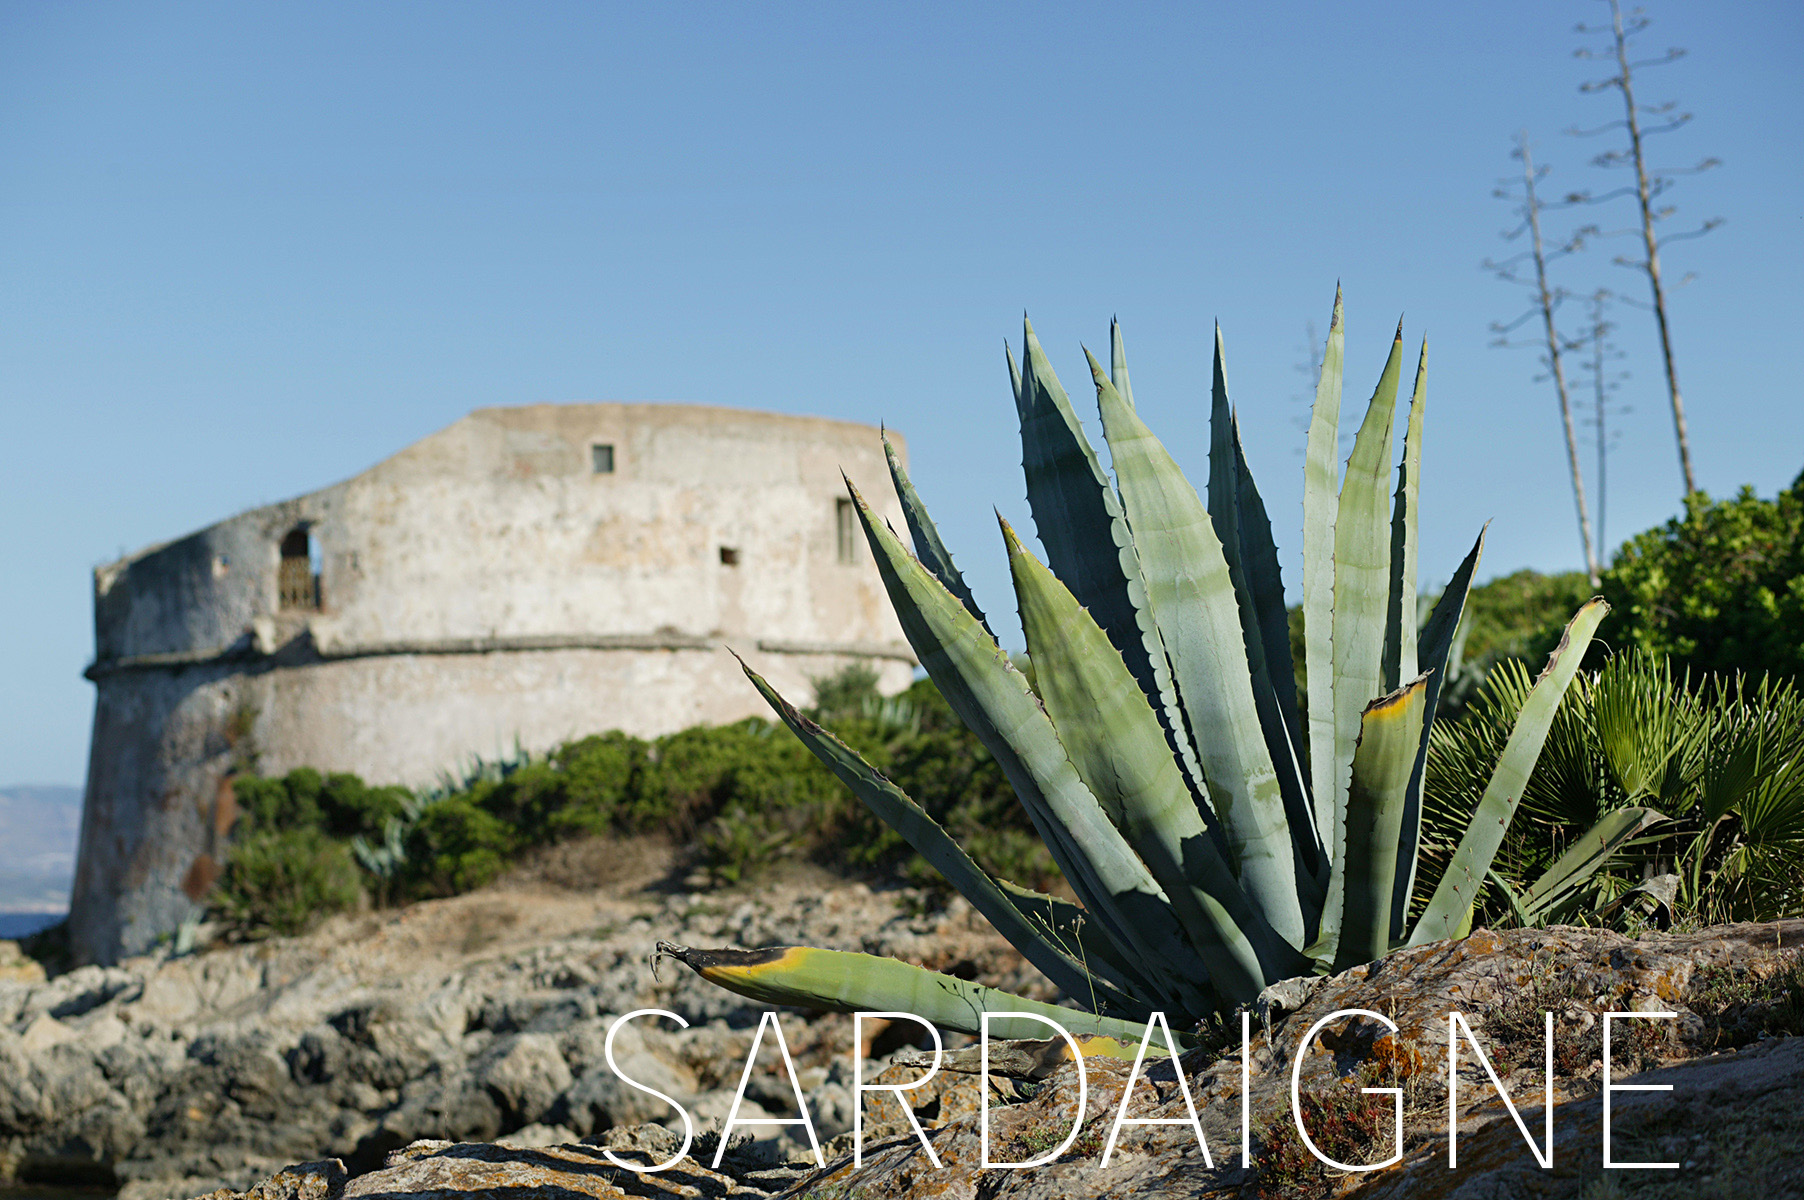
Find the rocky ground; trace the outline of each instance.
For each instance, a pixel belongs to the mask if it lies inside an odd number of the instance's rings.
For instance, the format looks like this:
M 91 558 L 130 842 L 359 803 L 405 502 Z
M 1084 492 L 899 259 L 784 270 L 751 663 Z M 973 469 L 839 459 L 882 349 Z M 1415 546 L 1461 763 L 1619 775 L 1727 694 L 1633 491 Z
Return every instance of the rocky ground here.
M 1041 1078 L 999 1079 L 991 1090 L 991 1160 L 1040 1163 L 1012 1171 L 982 1168 L 977 1079 L 953 1070 L 911 1096 L 939 1162 L 897 1121 L 875 1127 L 860 1167 L 843 1137 L 827 1146 L 825 1170 L 805 1161 L 776 1164 L 744 1147 L 714 1167 L 711 1142 L 664 1174 L 637 1174 L 607 1161 L 598 1142 L 657 1161 L 673 1153 L 676 1139 L 657 1125 L 613 1129 L 585 1143 L 538 1148 L 425 1140 L 393 1153 L 382 1167 L 350 1178 L 338 1162 L 316 1163 L 269 1179 L 250 1194 L 219 1193 L 206 1200 L 350 1200 L 354 1197 L 462 1199 L 532 1193 L 543 1200 L 637 1196 L 782 1196 L 787 1200 L 926 1200 L 930 1197 L 1072 1200 L 1091 1197 L 1411 1198 L 1772 1198 L 1804 1195 L 1804 987 L 1798 952 L 1804 921 L 1629 938 L 1577 929 L 1488 933 L 1413 950 L 1339 976 L 1277 989 L 1251 1033 L 1248 1165 L 1241 1163 L 1242 1059 L 1235 1035 L 1148 1070 L 1130 1092 L 1129 1117 L 1177 1122 L 1187 1114 L 1177 1068 L 1196 1104 L 1203 1141 L 1189 1124 L 1124 1126 L 1109 1167 L 1100 1163 L 1132 1069 L 1122 1061 L 1090 1060 L 1082 1082 L 1070 1063 Z M 1543 1012 L 1555 1013 L 1552 1166 L 1537 1162 L 1469 1050 L 1462 1049 L 1458 1099 L 1459 1169 L 1447 1168 L 1447 1012 L 1465 1012 L 1531 1132 L 1542 1130 Z M 1670 1090 L 1617 1091 L 1610 1120 L 1617 1163 L 1675 1162 L 1673 1170 L 1603 1169 L 1602 1013 L 1673 1012 L 1671 1020 L 1617 1022 L 1611 1049 L 1615 1083 Z M 1311 1137 L 1327 1156 L 1370 1172 L 1330 1169 L 1306 1153 L 1290 1119 L 1289 1095 L 1294 1071 Z M 1393 1166 L 1393 1100 L 1361 1088 L 1397 1088 L 1403 1108 L 1403 1153 Z M 1354 1007 L 1386 1015 L 1397 1032 L 1372 1017 L 1332 1017 Z M 879 1078 L 900 1081 L 912 1068 L 899 1061 Z M 1321 1034 L 1302 1051 L 1307 1032 L 1325 1019 Z
M 672 858 L 656 843 L 592 846 L 583 862 L 464 897 L 333 919 L 306 937 L 221 947 L 182 957 L 158 955 L 34 982 L 32 964 L 0 971 L 0 1177 L 14 1181 L 116 1183 L 123 1200 L 181 1200 L 220 1187 L 244 1188 L 289 1163 L 335 1157 L 361 1172 L 421 1138 L 543 1146 L 674 1116 L 666 1104 L 624 1086 L 602 1057 L 611 1018 L 636 1008 L 661 1007 L 685 1017 L 688 1030 L 654 1020 L 627 1026 L 614 1050 L 623 1071 L 680 1099 L 703 1126 L 723 1122 L 758 1019 L 758 1008 L 669 964 L 655 980 L 646 959 L 660 937 L 702 946 L 803 943 L 896 956 L 1017 990 L 1034 990 L 1039 977 L 960 900 L 936 909 L 917 891 L 873 892 L 868 886 L 804 873 L 738 890 L 699 894 L 665 889 Z M 784 1027 L 825 1139 L 850 1128 L 850 1017 L 786 1018 Z M 793 1103 L 786 1081 L 760 1070 L 741 1117 Z M 612 881 L 600 890 L 574 890 L 567 884 L 599 876 Z M 767 1139 L 766 1151 L 794 1150 L 796 1143 Z
M 1180 1061 L 1209 1152 L 1188 1124 L 1125 1126 L 1108 1168 L 1099 1163 L 1131 1069 L 1127 1062 L 1089 1061 L 1077 1137 L 1060 1147 L 1080 1108 L 1077 1067 L 1023 1071 L 990 1085 L 992 1159 L 1046 1163 L 1015 1172 L 980 1167 L 979 1080 L 955 1062 L 909 1100 L 942 1165 L 934 1167 L 891 1098 L 867 1099 L 864 1165 L 851 1162 L 851 1018 L 784 1016 L 784 1028 L 822 1141 L 824 1171 L 791 1134 L 730 1146 L 715 1169 L 716 1136 L 664 1174 L 638 1174 L 608 1161 L 605 1147 L 642 1164 L 671 1157 L 679 1146 L 670 1109 L 619 1081 L 601 1055 L 610 1018 L 635 1007 L 668 1007 L 692 1026 L 636 1025 L 615 1044 L 622 1070 L 679 1098 L 704 1128 L 720 1128 L 748 1050 L 758 1011 L 673 965 L 655 981 L 644 960 L 659 937 L 700 946 L 800 942 L 889 954 L 1022 991 L 1037 977 L 961 903 L 930 911 L 919 895 L 799 876 L 737 892 L 696 896 L 649 887 L 669 866 L 650 850 L 609 867 L 624 876 L 607 889 L 578 893 L 527 880 L 472 896 L 336 921 L 305 938 L 73 972 L 51 981 L 0 983 L 0 1136 L 14 1177 L 116 1180 L 126 1200 L 182 1199 L 220 1188 L 210 1200 L 348 1200 L 352 1197 L 690 1195 L 876 1200 L 946 1196 L 1563 1197 L 1804 1195 L 1804 1037 L 1804 921 L 1626 938 L 1577 928 L 1489 933 L 1400 953 L 1370 967 L 1276 989 L 1251 1027 L 1249 1166 L 1241 1166 L 1241 1057 L 1237 1022 Z M 1447 1011 L 1464 1011 L 1531 1131 L 1541 1131 L 1543 1011 L 1555 1012 L 1555 1166 L 1540 1168 L 1468 1048 L 1461 1055 L 1459 1171 L 1446 1168 Z M 1307 1154 L 1289 1121 L 1289 1090 L 1306 1030 L 1332 1013 L 1357 1007 L 1386 1015 L 1398 1032 L 1369 1017 L 1330 1020 L 1299 1062 L 1306 1121 L 1320 1150 L 1351 1166 L 1380 1163 L 1393 1153 L 1391 1098 L 1361 1087 L 1400 1088 L 1406 1118 L 1402 1162 L 1366 1173 L 1331 1170 Z M 1613 1036 L 1614 1078 L 1673 1089 L 1616 1093 L 1612 1125 L 1617 1160 L 1679 1162 L 1676 1171 L 1602 1171 L 1601 1012 L 1675 1012 L 1675 1020 L 1617 1022 Z M 1188 1111 L 1172 1062 L 1148 1069 L 1131 1093 L 1129 1116 L 1176 1121 Z M 793 1094 L 773 1055 L 760 1057 L 741 1116 L 794 1115 Z M 903 1045 L 878 1080 L 898 1083 L 916 1075 Z

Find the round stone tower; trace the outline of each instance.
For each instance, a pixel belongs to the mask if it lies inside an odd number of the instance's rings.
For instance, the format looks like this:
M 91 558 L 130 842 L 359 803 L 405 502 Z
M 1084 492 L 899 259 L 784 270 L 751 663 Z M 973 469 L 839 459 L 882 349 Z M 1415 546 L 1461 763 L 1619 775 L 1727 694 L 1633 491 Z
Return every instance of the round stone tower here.
M 915 663 L 887 602 L 841 479 L 842 468 L 867 497 L 891 497 L 878 431 L 858 424 L 701 406 L 608 403 L 482 409 L 349 480 L 287 502 L 256 509 L 95 570 L 96 659 L 87 672 L 99 689 L 69 930 L 79 960 L 104 963 L 144 950 L 194 914 L 216 877 L 234 815 L 229 778 L 244 769 L 275 775 L 303 765 L 417 787 L 478 755 L 545 749 L 570 738 L 614 728 L 644 737 L 768 712 L 726 649 L 731 647 L 788 695 L 807 701 L 813 679 L 858 662 L 877 668 L 885 692 L 907 686 Z M 887 498 L 884 513 L 900 529 L 900 507 Z

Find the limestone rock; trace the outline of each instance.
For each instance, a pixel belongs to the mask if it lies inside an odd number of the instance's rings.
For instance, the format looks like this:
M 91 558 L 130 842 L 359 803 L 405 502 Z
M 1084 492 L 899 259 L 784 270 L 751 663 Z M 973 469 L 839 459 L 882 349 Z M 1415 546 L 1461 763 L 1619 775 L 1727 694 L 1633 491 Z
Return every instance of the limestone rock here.
M 572 1076 L 552 1037 L 544 1033 L 524 1033 L 511 1036 L 503 1050 L 481 1072 L 481 1081 L 501 1107 L 505 1119 L 516 1126 L 536 1123 L 572 1082 Z
M 384 1168 L 352 1179 L 342 1192 L 343 1200 L 407 1196 L 423 1198 L 488 1197 L 530 1194 L 536 1200 L 616 1200 L 623 1197 L 694 1196 L 713 1197 L 742 1196 L 753 1198 L 767 1195 L 762 1190 L 740 1186 L 733 1178 L 686 1159 L 668 1172 L 644 1175 L 612 1166 L 597 1147 L 562 1146 L 539 1149 L 431 1142 L 394 1156 Z
M 865 1097 L 865 1167 L 850 1169 L 852 1023 L 846 1016 L 780 1016 L 819 1137 L 830 1146 L 827 1172 L 815 1173 L 799 1126 L 751 1126 L 717 1173 L 706 1167 L 750 1048 L 757 1006 L 686 974 L 652 979 L 644 957 L 660 936 L 712 944 L 804 943 L 898 955 L 1045 997 L 1020 959 L 961 904 L 924 914 L 866 888 L 783 885 L 740 896 L 575 896 L 500 890 L 334 921 L 308 937 L 81 970 L 38 984 L 0 983 L 0 1161 L 21 1182 L 112 1178 L 122 1200 L 181 1200 L 222 1189 L 238 1196 L 293 1162 L 341 1158 L 356 1185 L 382 1174 L 401 1189 L 482 1190 L 456 1176 L 460 1163 L 493 1182 L 525 1172 L 573 1195 L 654 1194 L 745 1194 L 861 1191 L 868 1200 L 935 1195 L 1227 1195 L 1251 1181 L 1239 1168 L 1240 1068 L 1236 1022 L 1224 1048 L 1192 1050 L 1182 1062 L 1215 1165 L 1211 1167 L 1187 1125 L 1127 1127 L 1106 1170 L 1097 1163 L 1131 1064 L 1091 1061 L 1083 1129 L 1047 1166 L 1008 1172 L 977 1168 L 979 1104 L 990 1104 L 994 1157 L 1022 1161 L 1054 1150 L 1077 1112 L 1073 1067 L 991 1083 L 946 1067 L 907 1101 L 946 1167 L 935 1172 L 892 1095 Z M 1600 1099 L 1601 1012 L 1673 1011 L 1678 1021 L 1617 1023 L 1618 1081 L 1641 1069 L 1705 1097 L 1623 1093 L 1622 1123 L 1694 1121 L 1703 1133 L 1673 1144 L 1624 1142 L 1625 1153 L 1694 1164 L 1662 1175 L 1695 1183 L 1688 1200 L 1732 1172 L 1772 1198 L 1799 1191 L 1770 1147 L 1801 1143 L 1798 1041 L 1763 1048 L 1747 1014 L 1713 1012 L 1698 993 L 1727 979 L 1735 996 L 1755 990 L 1804 948 L 1804 920 L 1631 938 L 1579 928 L 1476 933 L 1465 941 L 1425 946 L 1267 998 L 1271 1027 L 1254 1021 L 1251 1075 L 1257 1173 L 1282 1164 L 1290 1075 L 1304 1031 L 1337 1009 L 1364 1008 L 1389 1015 L 1398 1031 L 1363 1018 L 1331 1021 L 1300 1064 L 1304 1094 L 1364 1102 L 1359 1086 L 1403 1086 L 1411 1100 L 1403 1165 L 1358 1178 L 1308 1174 L 1309 1188 L 1481 1196 L 1490 1176 L 1564 1196 L 1567 1167 L 1582 1181 L 1599 1148 L 1586 1130 Z M 1461 1058 L 1461 1173 L 1444 1179 L 1446 1011 L 1464 1011 L 1528 1120 L 1542 1098 L 1532 1056 L 1501 1057 L 1508 1009 L 1527 1000 L 1555 1011 L 1561 1170 L 1517 1176 L 1527 1150 L 1475 1064 Z M 667 1008 L 689 1024 L 649 1018 L 624 1027 L 614 1046 L 623 1071 L 677 1098 L 697 1120 L 699 1173 L 629 1178 L 578 1137 L 662 1160 L 676 1149 L 676 1113 L 612 1076 L 601 1051 L 615 1016 L 638 1008 Z M 794 1116 L 794 1097 L 767 1038 L 739 1117 Z M 1130 1116 L 1175 1119 L 1185 1112 L 1172 1063 L 1151 1065 L 1134 1087 Z M 903 1052 L 863 1077 L 901 1084 L 920 1077 Z M 483 930 L 532 930 L 504 946 Z M 1761 1081 L 1759 1093 L 1729 1087 L 1737 1079 Z M 471 1145 L 507 1141 L 506 1155 Z
M 334 1200 L 341 1194 L 347 1179 L 347 1172 L 342 1162 L 332 1159 L 298 1164 L 287 1168 L 245 1192 L 234 1192 L 228 1189 L 220 1189 L 206 1195 L 199 1200 Z
M 45 982 L 46 975 L 42 965 L 24 955 L 16 940 L 0 940 L 0 982 L 32 984 Z
M 754 1004 L 686 974 L 654 981 L 644 962 L 656 939 L 676 934 L 695 942 L 808 943 L 929 960 L 931 950 L 994 985 L 1034 991 L 1034 976 L 1008 946 L 961 902 L 936 911 L 903 894 L 788 880 L 737 896 L 548 892 L 506 887 L 393 911 L 336 917 L 311 935 L 177 956 L 171 951 L 31 983 L 0 979 L 0 1184 L 85 1180 L 116 1184 L 120 1200 L 177 1200 L 222 1189 L 237 1195 L 289 1163 L 338 1157 L 354 1174 L 382 1167 L 386 1155 L 423 1138 L 557 1145 L 623 1125 L 676 1123 L 669 1106 L 619 1083 L 602 1058 L 607 1031 L 618 1015 L 648 1006 L 678 1012 L 689 1026 L 652 1018 L 625 1026 L 615 1046 L 622 1069 L 689 1105 L 700 1127 L 723 1120 L 757 1020 Z M 850 1031 L 846 1017 L 806 1019 L 789 1013 L 783 1023 L 827 1138 L 849 1120 Z M 771 1153 L 793 1152 L 786 1128 L 751 1129 Z M 787 1092 L 781 1078 L 759 1076 L 757 1091 Z

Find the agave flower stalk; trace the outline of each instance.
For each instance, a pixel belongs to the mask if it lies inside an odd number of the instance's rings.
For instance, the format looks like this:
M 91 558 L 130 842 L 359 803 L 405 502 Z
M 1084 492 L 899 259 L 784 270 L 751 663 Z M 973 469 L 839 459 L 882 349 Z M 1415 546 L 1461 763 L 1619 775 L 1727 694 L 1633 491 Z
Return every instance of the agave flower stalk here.
M 1080 902 L 1075 905 L 990 877 L 907 795 L 746 669 L 784 723 L 1066 994 L 1101 1018 L 1132 1024 L 1157 1009 L 1186 1022 L 1252 1002 L 1267 985 L 1302 973 L 1347 969 L 1402 946 L 1462 935 L 1563 695 L 1607 606 L 1595 599 L 1580 609 L 1523 706 L 1433 895 L 1412 913 L 1425 754 L 1441 679 L 1483 543 L 1483 531 L 1420 630 L 1416 624 L 1418 481 L 1425 400 L 1425 353 L 1418 359 L 1399 459 L 1394 452 L 1403 347 L 1399 328 L 1341 480 L 1334 467 L 1343 362 L 1342 302 L 1337 294 L 1309 438 L 1304 480 L 1303 601 L 1307 710 L 1298 706 L 1280 568 L 1266 508 L 1248 467 L 1227 390 L 1219 331 L 1212 370 L 1210 476 L 1200 494 L 1135 410 L 1119 328 L 1111 327 L 1111 367 L 1088 360 L 1114 475 L 1106 474 L 1030 324 L 1020 361 L 1007 357 L 1021 429 L 1028 497 L 1045 563 L 1003 522 L 1002 533 L 1036 682 L 1032 686 L 1001 648 L 895 454 L 888 457 L 914 553 L 847 482 L 883 582 L 911 645 L 950 705 L 994 756 Z M 895 963 L 870 964 L 834 959 L 833 1005 L 894 1010 L 944 977 Z M 758 962 L 755 989 L 731 971 L 708 976 L 762 1000 L 821 1006 L 823 960 L 773 953 Z M 1027 1002 L 988 991 L 964 992 L 946 1024 L 975 1032 L 978 1012 Z M 1619 842 L 1613 828 L 1586 843 L 1594 852 L 1560 864 L 1564 879 L 1596 868 Z

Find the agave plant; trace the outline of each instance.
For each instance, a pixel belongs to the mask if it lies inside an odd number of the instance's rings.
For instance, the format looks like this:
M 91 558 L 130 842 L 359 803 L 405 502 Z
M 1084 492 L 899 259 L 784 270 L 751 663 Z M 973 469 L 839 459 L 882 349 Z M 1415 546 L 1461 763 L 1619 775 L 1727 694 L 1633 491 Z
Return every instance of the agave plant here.
M 1152 1010 L 1186 1022 L 1253 1001 L 1269 984 L 1301 974 L 1346 969 L 1405 945 L 1461 936 L 1565 690 L 1607 606 L 1599 599 L 1582 606 L 1521 708 L 1430 899 L 1412 912 L 1424 760 L 1440 679 L 1483 544 L 1483 532 L 1420 630 L 1416 620 L 1418 478 L 1426 376 L 1418 360 L 1393 495 L 1389 489 L 1403 349 L 1400 328 L 1337 488 L 1343 329 L 1337 294 L 1310 430 L 1305 467 L 1302 594 L 1307 709 L 1298 706 L 1282 581 L 1266 508 L 1246 463 L 1224 379 L 1219 331 L 1214 354 L 1209 478 L 1200 496 L 1135 410 L 1119 328 L 1111 327 L 1112 367 L 1089 361 L 1115 478 L 1106 475 L 1030 324 L 1009 367 L 1020 421 L 1028 497 L 1046 564 L 1004 522 L 1002 528 L 1034 676 L 1031 683 L 1003 651 L 893 452 L 889 462 L 915 553 L 850 489 L 882 578 L 913 649 L 952 707 L 996 758 L 1080 902 L 1079 906 L 989 877 L 915 802 L 747 670 L 785 724 L 1063 991 L 1094 1013 L 1087 1023 L 1056 1009 L 1068 1029 L 1136 1037 Z M 694 950 L 660 944 L 711 980 L 759 999 L 831 1009 L 904 1010 L 973 1033 L 984 1009 L 1036 1010 L 1024 1000 L 888 960 L 793 947 L 750 952 Z M 1620 817 L 1588 836 L 1604 856 L 1629 836 Z M 1557 871 L 1586 874 L 1602 860 L 1596 853 L 1554 865 Z

